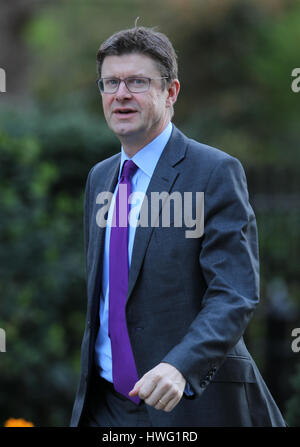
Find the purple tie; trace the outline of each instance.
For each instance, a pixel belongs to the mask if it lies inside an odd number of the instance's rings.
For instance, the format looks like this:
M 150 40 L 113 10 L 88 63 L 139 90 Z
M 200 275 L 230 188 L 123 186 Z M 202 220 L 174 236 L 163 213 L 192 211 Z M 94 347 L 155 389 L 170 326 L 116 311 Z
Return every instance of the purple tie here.
M 115 204 L 114 212 L 111 229 L 109 257 L 109 336 L 111 341 L 113 382 L 115 390 L 124 395 L 138 405 L 141 399 L 138 396 L 130 397 L 128 393 L 139 379 L 127 329 L 126 316 L 125 310 L 128 287 L 129 266 L 128 253 L 128 221 L 129 209 L 128 198 L 131 193 L 131 179 L 138 168 L 133 161 L 129 160 L 124 162 L 122 174 L 120 178 Z

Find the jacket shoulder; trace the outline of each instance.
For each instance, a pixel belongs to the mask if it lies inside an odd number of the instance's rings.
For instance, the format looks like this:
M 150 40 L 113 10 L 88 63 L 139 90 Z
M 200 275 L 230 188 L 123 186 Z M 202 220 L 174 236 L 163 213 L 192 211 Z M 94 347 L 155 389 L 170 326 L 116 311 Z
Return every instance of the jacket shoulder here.
M 236 158 L 223 150 L 206 144 L 189 137 L 177 128 L 176 129 L 174 137 L 176 142 L 184 143 L 187 147 L 188 156 L 193 158 L 196 162 L 196 160 L 204 161 L 213 165 L 217 164 L 224 160 L 230 160 L 234 159 L 238 161 Z
M 109 169 L 115 166 L 120 160 L 120 153 L 117 153 L 108 158 L 105 159 L 98 162 L 90 169 L 89 174 L 91 173 L 96 174 L 103 172 L 105 172 Z
M 218 164 L 223 161 L 236 160 L 237 159 L 223 150 L 197 141 L 188 137 L 188 146 L 189 156 L 207 164 L 211 165 L 212 167 Z
M 92 188 L 97 186 L 101 180 L 101 179 L 105 179 L 107 177 L 108 173 L 113 173 L 117 167 L 120 161 L 120 153 L 118 153 L 97 163 L 90 169 L 90 170 L 87 177 L 86 184 L 91 186 L 90 187 Z
M 243 167 L 240 161 L 235 157 L 224 151 L 219 148 L 214 147 L 195 140 L 195 139 L 187 137 L 186 135 L 177 129 L 176 129 L 179 137 L 186 147 L 185 159 L 190 165 L 191 169 L 195 169 L 195 172 L 199 172 L 208 175 L 215 170 L 215 168 L 219 166 L 224 168 L 231 167 L 235 170 L 236 168 L 239 172 L 244 171 Z

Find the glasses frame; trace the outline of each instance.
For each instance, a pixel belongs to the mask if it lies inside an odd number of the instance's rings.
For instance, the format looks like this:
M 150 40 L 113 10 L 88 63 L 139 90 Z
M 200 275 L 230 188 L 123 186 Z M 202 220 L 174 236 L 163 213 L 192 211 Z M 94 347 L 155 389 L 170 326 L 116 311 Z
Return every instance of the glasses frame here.
M 148 91 L 150 87 L 151 81 L 154 80 L 168 79 L 168 77 L 159 77 L 153 78 L 142 76 L 130 76 L 125 78 L 109 77 L 99 78 L 95 81 L 101 94 L 113 94 L 117 92 L 122 81 L 123 81 L 127 89 L 130 93 L 138 94 L 139 93 L 144 93 Z M 136 92 L 134 92 L 128 88 L 127 81 L 130 79 L 147 79 L 149 82 L 147 89 L 142 91 Z M 118 81 L 115 91 L 111 92 L 106 92 L 100 88 L 100 82 L 104 80 L 105 79 L 113 79 L 117 81 Z

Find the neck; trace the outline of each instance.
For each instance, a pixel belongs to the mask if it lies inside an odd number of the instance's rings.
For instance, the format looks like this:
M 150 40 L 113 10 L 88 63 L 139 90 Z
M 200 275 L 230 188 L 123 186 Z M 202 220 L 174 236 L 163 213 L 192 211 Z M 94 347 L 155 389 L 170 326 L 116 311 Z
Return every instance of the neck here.
M 147 134 L 149 135 L 138 135 L 138 134 L 119 137 L 121 143 L 126 154 L 131 158 L 140 150 L 156 138 L 166 127 L 169 121 L 165 121 L 160 127 L 155 130 L 157 131 Z

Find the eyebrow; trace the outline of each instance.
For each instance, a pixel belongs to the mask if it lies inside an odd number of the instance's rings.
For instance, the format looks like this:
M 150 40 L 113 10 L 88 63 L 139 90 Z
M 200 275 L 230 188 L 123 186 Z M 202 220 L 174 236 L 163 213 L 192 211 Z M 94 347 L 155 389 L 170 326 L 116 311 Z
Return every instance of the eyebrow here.
M 150 77 L 145 75 L 145 74 L 140 73 L 136 73 L 131 75 L 126 76 L 126 78 L 131 77 Z M 118 76 L 114 75 L 105 75 L 107 76 L 102 76 L 102 78 L 119 78 Z

